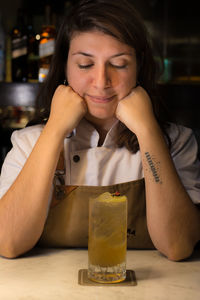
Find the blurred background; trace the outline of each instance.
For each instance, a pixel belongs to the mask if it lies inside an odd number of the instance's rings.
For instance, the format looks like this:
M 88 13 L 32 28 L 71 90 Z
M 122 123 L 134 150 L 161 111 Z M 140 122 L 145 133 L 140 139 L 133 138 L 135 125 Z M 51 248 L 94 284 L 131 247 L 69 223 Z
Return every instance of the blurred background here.
M 0 167 L 11 146 L 10 141 L 10 136 L 13 131 L 24 127 L 33 116 L 35 108 L 35 100 L 38 89 L 46 77 L 53 52 L 57 30 L 64 14 L 67 15 L 77 0 L 36 0 L 32 1 L 24 0 L 0 0 L 0 142 Z M 198 6 L 198 1 L 193 0 L 187 1 L 175 0 L 131 0 L 143 18 L 153 41 L 155 52 L 155 58 L 160 65 L 162 60 L 164 68 L 158 82 L 163 101 L 170 113 L 170 120 L 193 129 L 199 144 L 200 136 L 200 22 Z

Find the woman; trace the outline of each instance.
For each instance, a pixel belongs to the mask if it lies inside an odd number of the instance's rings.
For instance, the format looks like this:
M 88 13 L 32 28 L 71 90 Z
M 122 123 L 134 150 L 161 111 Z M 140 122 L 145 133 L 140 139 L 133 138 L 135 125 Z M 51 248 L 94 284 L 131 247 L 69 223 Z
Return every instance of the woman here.
M 171 260 L 180 260 L 190 256 L 196 243 L 200 238 L 200 218 L 197 205 L 200 201 L 200 176 L 199 163 L 196 158 L 197 146 L 191 130 L 171 124 L 167 126 L 160 118 L 160 104 L 155 92 L 155 83 L 156 71 L 151 49 L 144 26 L 133 7 L 125 0 L 114 3 L 110 0 L 82 0 L 72 11 L 70 15 L 62 25 L 59 31 L 54 55 L 48 76 L 39 98 L 45 107 L 40 124 L 28 127 L 13 134 L 12 139 L 13 147 L 4 162 L 1 178 L 0 225 L 0 254 L 7 257 L 16 257 L 32 248 L 39 241 L 40 245 L 73 247 L 87 246 L 88 197 L 107 191 L 113 192 L 117 190 L 128 196 L 129 203 L 128 222 L 128 246 L 134 248 L 156 248 Z

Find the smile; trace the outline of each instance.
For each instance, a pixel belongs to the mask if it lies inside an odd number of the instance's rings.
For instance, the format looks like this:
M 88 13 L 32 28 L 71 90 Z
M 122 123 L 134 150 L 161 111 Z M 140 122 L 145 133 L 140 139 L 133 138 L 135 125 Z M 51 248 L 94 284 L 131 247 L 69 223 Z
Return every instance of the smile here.
M 90 100 L 97 103 L 107 103 L 112 101 L 115 96 L 107 97 L 109 96 L 95 96 L 87 95 L 89 99 Z

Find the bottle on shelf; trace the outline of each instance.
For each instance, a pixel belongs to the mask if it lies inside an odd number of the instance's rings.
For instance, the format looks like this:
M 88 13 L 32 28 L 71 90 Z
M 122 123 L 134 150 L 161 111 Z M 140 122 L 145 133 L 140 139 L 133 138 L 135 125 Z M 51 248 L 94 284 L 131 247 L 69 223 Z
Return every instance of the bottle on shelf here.
M 12 58 L 11 41 L 11 36 L 10 34 L 6 34 L 6 43 L 5 50 L 6 54 L 5 59 L 5 82 L 12 82 Z
M 28 52 L 28 39 L 26 27 L 24 20 L 24 14 L 22 9 L 18 10 L 17 22 L 16 26 L 13 28 L 11 36 L 12 58 L 12 81 L 17 82 L 27 82 L 28 78 L 27 58 Z
M 0 14 L 0 81 L 4 81 L 5 77 L 5 33 L 3 25 L 1 11 Z
M 72 8 L 72 2 L 70 0 L 66 0 L 64 4 L 64 15 L 67 16 L 68 16 Z
M 39 71 L 38 78 L 39 82 L 43 82 L 45 79 L 48 73 L 49 68 L 52 56 L 53 56 L 55 45 L 55 37 L 56 33 L 55 26 L 51 20 L 51 8 L 48 4 L 45 7 L 45 23 L 42 27 L 42 31 L 40 36 L 39 51 Z

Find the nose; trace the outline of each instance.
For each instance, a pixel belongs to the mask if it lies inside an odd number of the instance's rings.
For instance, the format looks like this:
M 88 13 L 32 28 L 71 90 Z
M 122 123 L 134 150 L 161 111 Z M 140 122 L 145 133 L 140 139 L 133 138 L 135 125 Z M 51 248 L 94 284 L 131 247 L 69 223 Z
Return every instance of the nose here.
M 109 71 L 107 66 L 103 65 L 97 67 L 94 73 L 93 79 L 93 83 L 95 87 L 99 89 L 103 89 L 111 87 L 111 81 L 112 83 L 111 76 L 111 75 Z

